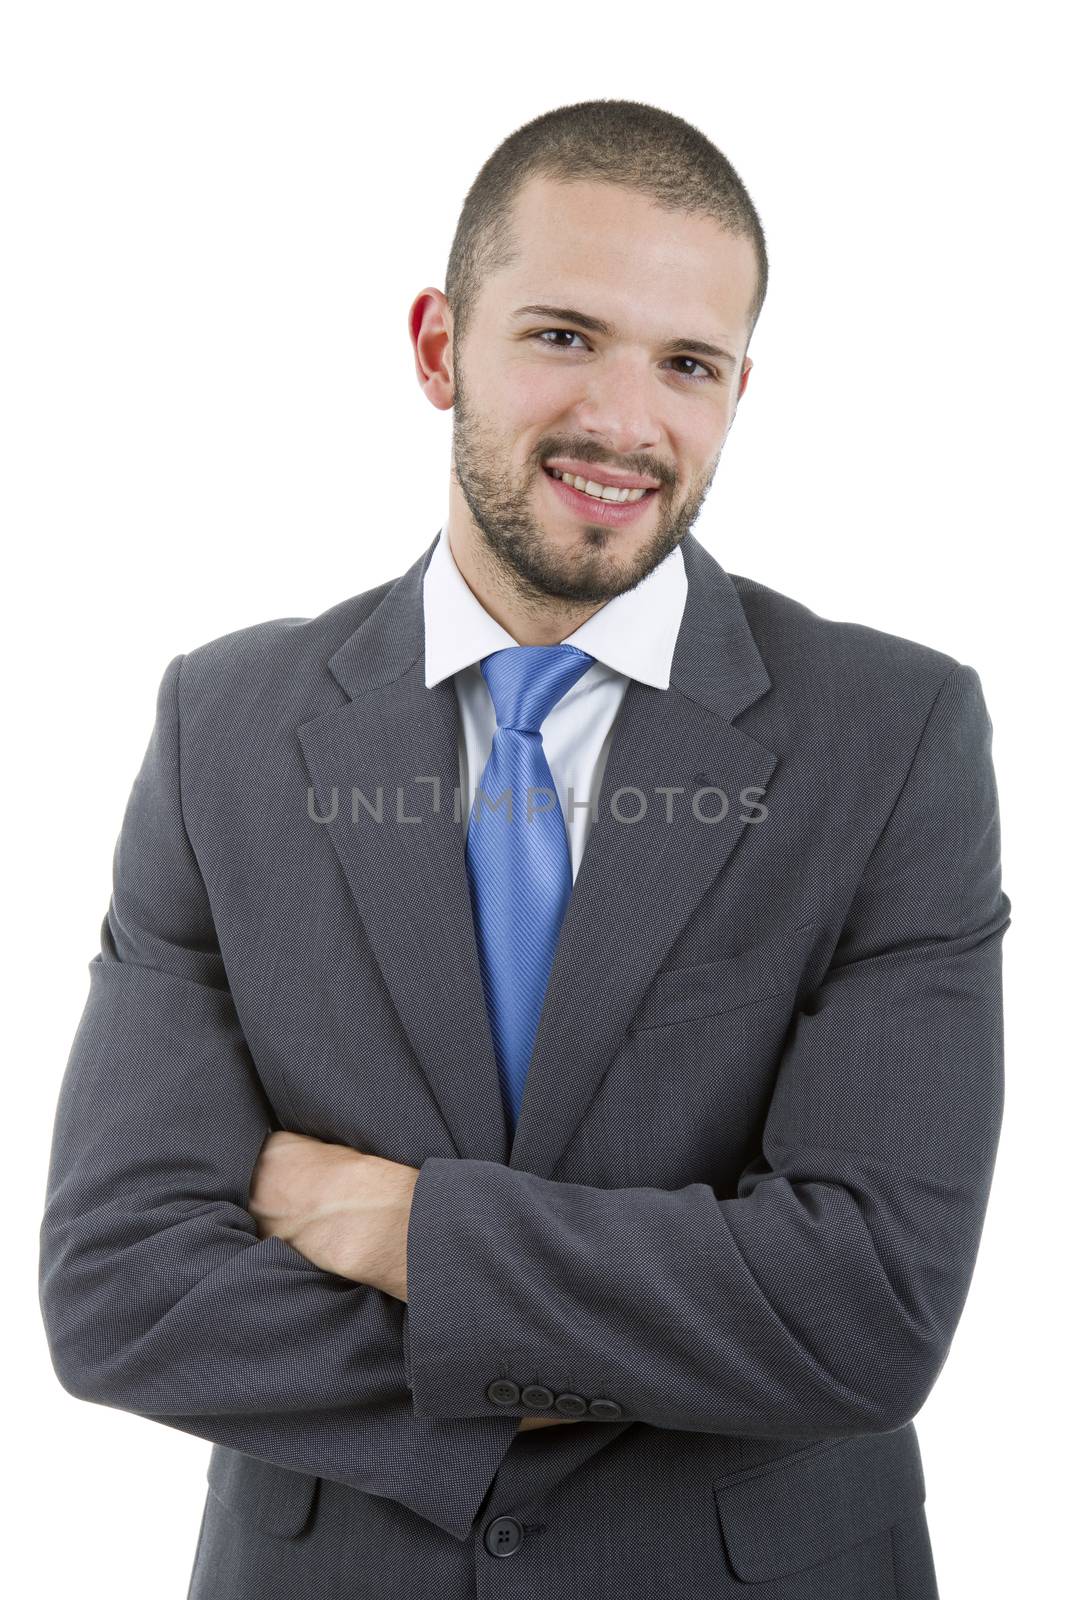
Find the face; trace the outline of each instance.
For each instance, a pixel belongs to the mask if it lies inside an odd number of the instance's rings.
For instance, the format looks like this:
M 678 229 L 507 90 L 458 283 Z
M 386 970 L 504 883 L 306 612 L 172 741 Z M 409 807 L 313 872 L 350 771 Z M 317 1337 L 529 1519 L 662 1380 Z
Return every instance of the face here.
M 518 593 L 530 599 L 600 604 L 635 586 L 678 544 L 695 520 L 711 484 L 751 363 L 743 356 L 758 273 L 754 248 L 713 222 L 667 212 L 629 191 L 601 183 L 562 184 L 536 178 L 519 195 L 513 220 L 519 244 L 517 262 L 485 280 L 460 351 L 451 345 L 448 303 L 440 296 L 441 342 L 433 351 L 432 323 L 426 327 L 428 353 L 438 356 L 436 403 L 454 403 L 453 472 L 449 514 L 450 535 L 482 540 Z M 621 475 L 636 475 L 657 485 L 625 512 L 550 477 L 546 464 L 559 458 L 596 485 Z

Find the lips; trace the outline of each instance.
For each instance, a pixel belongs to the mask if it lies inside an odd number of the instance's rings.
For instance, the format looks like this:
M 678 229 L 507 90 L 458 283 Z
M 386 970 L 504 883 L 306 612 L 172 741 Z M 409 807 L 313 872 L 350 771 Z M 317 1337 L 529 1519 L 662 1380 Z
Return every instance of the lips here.
M 553 477 L 548 468 L 542 468 L 542 474 L 550 488 L 566 509 L 589 522 L 610 527 L 624 527 L 641 518 L 658 490 L 648 490 L 638 501 L 604 501 L 588 495 Z

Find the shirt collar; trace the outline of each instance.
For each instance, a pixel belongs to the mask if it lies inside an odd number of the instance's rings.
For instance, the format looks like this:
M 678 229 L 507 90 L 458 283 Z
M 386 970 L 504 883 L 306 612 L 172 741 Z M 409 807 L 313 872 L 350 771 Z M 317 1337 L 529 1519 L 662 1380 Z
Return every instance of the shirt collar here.
M 688 589 L 682 551 L 677 545 L 638 586 L 608 602 L 563 641 L 583 650 L 614 671 L 660 689 L 669 688 L 671 665 Z M 446 522 L 425 574 L 423 588 L 426 687 L 430 687 L 500 649 L 519 643 L 489 614 L 467 584 L 452 555 Z

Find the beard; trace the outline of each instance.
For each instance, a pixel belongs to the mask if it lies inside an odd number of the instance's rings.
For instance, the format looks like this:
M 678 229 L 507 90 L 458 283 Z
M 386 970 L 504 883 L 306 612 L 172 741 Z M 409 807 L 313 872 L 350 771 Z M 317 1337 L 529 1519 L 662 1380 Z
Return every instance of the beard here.
M 505 457 L 486 423 L 472 414 L 466 405 L 457 365 L 454 393 L 453 466 L 473 521 L 482 535 L 491 558 L 509 577 L 513 588 L 530 603 L 543 602 L 545 598 L 580 604 L 601 604 L 637 586 L 678 545 L 694 523 L 713 480 L 719 457 L 718 453 L 705 479 L 685 502 L 671 512 L 671 484 L 660 475 L 661 486 L 656 492 L 665 504 L 652 510 L 653 525 L 638 549 L 627 559 L 618 554 L 619 531 L 596 523 L 577 525 L 577 548 L 559 549 L 531 509 L 531 497 L 544 460 L 574 453 L 573 440 L 547 440 L 526 484 L 515 485 L 498 463 Z

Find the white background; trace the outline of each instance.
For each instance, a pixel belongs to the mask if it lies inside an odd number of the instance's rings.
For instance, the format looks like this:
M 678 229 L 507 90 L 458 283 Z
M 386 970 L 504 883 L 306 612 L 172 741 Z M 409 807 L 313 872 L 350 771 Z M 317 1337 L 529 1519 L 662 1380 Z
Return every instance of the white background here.
M 418 388 L 405 320 L 418 291 L 440 287 L 460 203 L 483 160 L 518 124 L 555 106 L 595 96 L 643 99 L 694 121 L 739 168 L 768 233 L 770 292 L 750 350 L 755 365 L 696 533 L 729 571 L 755 577 L 815 609 L 925 642 L 977 667 L 993 721 L 1011 925 L 1004 945 L 1009 1090 L 996 1179 L 972 1290 L 948 1361 L 918 1421 L 942 1600 L 1040 1592 L 1062 1569 L 1062 1319 L 1052 1309 L 1062 1256 L 1061 795 L 1063 510 L 1062 127 L 1052 115 L 1060 90 L 1050 6 L 661 5 L 648 10 L 478 6 L 360 16 L 354 4 L 33 4 L 6 7 L 0 40 L 2 512 L 8 581 L 5 623 L 7 1169 L 6 1563 L 32 1553 L 34 1595 L 183 1600 L 204 1500 L 208 1443 L 156 1423 L 71 1399 L 52 1372 L 37 1303 L 37 1253 L 52 1117 L 110 890 L 111 854 L 167 661 L 215 636 L 269 617 L 307 616 L 408 569 L 445 519 L 451 422 Z

